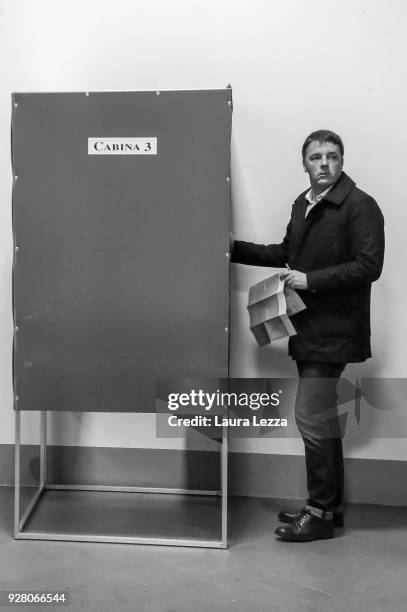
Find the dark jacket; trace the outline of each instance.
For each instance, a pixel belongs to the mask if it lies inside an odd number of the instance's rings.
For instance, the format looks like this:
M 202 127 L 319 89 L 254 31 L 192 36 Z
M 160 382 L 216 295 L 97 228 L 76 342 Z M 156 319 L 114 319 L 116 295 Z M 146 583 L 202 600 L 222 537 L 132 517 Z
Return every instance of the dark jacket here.
M 295 201 L 285 237 L 280 244 L 260 245 L 236 240 L 232 253 L 232 261 L 249 265 L 283 267 L 287 262 L 291 269 L 307 273 L 308 290 L 298 292 L 308 307 L 291 318 L 298 334 L 289 339 L 289 354 L 298 361 L 314 361 L 340 363 L 363 361 L 371 356 L 370 337 L 370 301 L 371 283 L 379 278 L 382 270 L 384 251 L 384 219 L 379 207 L 373 198 L 358 188 L 350 177 L 343 172 L 338 181 L 322 201 L 313 208 L 305 218 L 308 202 L 305 197 L 307 189 Z

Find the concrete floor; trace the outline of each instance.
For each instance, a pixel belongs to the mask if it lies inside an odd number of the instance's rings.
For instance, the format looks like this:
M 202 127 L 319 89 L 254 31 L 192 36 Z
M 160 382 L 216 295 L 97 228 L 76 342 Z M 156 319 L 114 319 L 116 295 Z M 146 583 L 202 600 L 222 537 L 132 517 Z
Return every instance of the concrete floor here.
M 407 612 L 407 509 L 375 506 L 349 506 L 346 516 L 346 528 L 338 531 L 335 539 L 302 544 L 277 541 L 273 533 L 277 523 L 276 514 L 282 502 L 270 499 L 234 498 L 230 499 L 230 546 L 228 550 L 199 549 L 113 544 L 34 541 L 13 541 L 12 536 L 13 501 L 11 488 L 0 487 L 0 590 L 48 591 L 67 590 L 70 595 L 69 611 L 201 612 L 229 611 L 234 612 L 356 612 Z M 57 609 L 53 607 L 36 606 L 36 610 Z

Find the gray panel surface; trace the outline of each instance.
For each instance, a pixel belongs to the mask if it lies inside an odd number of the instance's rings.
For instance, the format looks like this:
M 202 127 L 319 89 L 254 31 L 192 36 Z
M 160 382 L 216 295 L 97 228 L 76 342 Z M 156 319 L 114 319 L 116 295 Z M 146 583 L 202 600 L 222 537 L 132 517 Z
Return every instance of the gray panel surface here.
M 155 410 L 155 380 L 161 377 L 225 377 L 228 373 L 228 318 L 229 272 L 228 245 L 230 182 L 231 89 L 218 90 L 151 92 L 14 94 L 13 101 L 12 136 L 14 185 L 13 192 L 13 227 L 15 244 L 14 279 L 14 314 L 15 320 L 14 369 L 16 408 L 24 410 L 124 411 L 150 412 Z M 158 155 L 88 155 L 88 137 L 158 137 Z

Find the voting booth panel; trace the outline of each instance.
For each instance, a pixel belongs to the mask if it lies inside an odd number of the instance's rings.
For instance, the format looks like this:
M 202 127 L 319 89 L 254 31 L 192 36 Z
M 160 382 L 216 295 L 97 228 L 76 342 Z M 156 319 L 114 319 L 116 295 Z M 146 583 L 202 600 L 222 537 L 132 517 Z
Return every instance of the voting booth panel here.
M 18 538 L 227 547 L 227 432 L 224 427 L 219 438 L 219 490 L 209 490 L 172 489 L 132 486 L 77 485 L 49 482 L 47 475 L 47 415 L 48 411 L 99 412 L 154 412 L 163 399 L 157 393 L 157 381 L 173 379 L 195 381 L 228 378 L 230 151 L 232 92 L 227 88 L 219 90 L 122 92 L 16 93 L 12 101 L 13 229 L 14 239 L 13 288 L 14 329 L 14 403 L 16 424 L 14 537 Z M 21 479 L 22 467 L 21 420 L 26 411 L 40 412 L 39 486 L 28 502 Z M 112 520 L 112 503 L 120 510 Z M 173 519 L 162 522 L 163 511 Z M 71 513 L 72 505 L 81 512 Z
M 167 377 L 225 377 L 228 373 L 228 241 L 230 186 L 231 89 L 200 91 L 16 94 L 13 98 L 12 140 L 14 185 L 13 193 L 15 354 L 14 360 L 16 408 L 20 410 L 51 410 L 145 412 L 154 411 L 155 379 Z

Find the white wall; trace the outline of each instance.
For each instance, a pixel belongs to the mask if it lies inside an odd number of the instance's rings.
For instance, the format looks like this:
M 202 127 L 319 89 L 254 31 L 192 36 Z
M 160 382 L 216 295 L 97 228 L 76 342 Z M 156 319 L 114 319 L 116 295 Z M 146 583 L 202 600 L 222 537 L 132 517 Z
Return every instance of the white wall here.
M 239 238 L 263 242 L 280 241 L 287 222 L 293 198 L 308 185 L 300 163 L 300 147 L 306 134 L 321 127 L 339 131 L 345 142 L 345 170 L 379 201 L 386 218 L 387 246 L 385 272 L 373 290 L 373 359 L 363 365 L 349 368 L 349 374 L 401 377 L 406 375 L 407 318 L 404 314 L 406 294 L 404 276 L 405 230 L 404 161 L 407 138 L 405 68 L 407 57 L 405 27 L 407 8 L 403 0 L 344 0 L 340 3 L 310 3 L 303 0 L 205 0 L 114 0 L 0 0 L 0 329 L 0 443 L 12 443 L 11 335 L 11 177 L 9 157 L 10 92 L 17 91 L 113 90 L 215 88 L 232 83 L 234 96 L 233 161 L 234 232 Z M 246 327 L 245 292 L 250 283 L 270 272 L 242 267 L 233 271 L 232 370 L 233 376 L 293 375 L 294 370 L 283 343 L 258 351 Z M 71 443 L 118 445 L 155 445 L 152 415 L 123 416 L 119 423 L 109 415 L 58 415 L 64 420 L 55 431 L 74 431 L 68 440 L 62 432 L 57 439 Z M 365 439 L 354 432 L 346 442 L 348 456 L 407 459 L 405 439 Z M 245 451 L 302 453 L 300 440 L 233 441 L 233 448 Z M 182 443 L 165 439 L 159 445 L 172 448 Z M 407 428 L 407 413 L 402 424 Z

